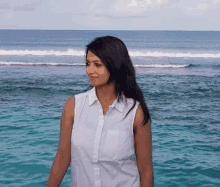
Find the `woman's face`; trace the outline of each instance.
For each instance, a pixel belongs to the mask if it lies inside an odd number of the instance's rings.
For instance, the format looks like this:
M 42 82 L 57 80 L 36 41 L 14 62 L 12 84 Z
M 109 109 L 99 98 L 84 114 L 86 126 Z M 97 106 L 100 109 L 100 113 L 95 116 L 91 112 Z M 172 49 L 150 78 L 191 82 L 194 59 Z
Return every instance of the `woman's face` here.
M 109 80 L 110 74 L 106 67 L 102 62 L 101 59 L 94 54 L 89 50 L 87 54 L 86 63 L 86 72 L 90 80 L 92 86 L 97 87 L 102 86 L 106 84 L 107 84 L 108 80 Z

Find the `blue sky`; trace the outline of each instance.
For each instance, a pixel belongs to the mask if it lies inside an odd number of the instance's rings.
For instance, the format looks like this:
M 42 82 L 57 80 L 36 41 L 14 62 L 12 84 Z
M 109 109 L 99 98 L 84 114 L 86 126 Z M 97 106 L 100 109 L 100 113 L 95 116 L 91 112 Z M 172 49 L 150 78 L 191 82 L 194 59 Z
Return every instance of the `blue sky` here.
M 0 0 L 0 29 L 27 29 L 70 30 L 209 30 L 220 31 L 220 0 Z

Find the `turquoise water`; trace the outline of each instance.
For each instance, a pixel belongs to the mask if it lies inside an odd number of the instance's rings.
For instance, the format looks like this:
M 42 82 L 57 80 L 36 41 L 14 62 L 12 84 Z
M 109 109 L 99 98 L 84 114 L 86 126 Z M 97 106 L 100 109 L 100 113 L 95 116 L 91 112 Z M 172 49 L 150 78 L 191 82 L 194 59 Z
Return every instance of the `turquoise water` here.
M 152 118 L 153 148 L 153 158 L 155 181 L 155 187 L 173 186 L 178 187 L 190 186 L 213 187 L 220 186 L 220 86 L 220 59 L 211 55 L 220 54 L 217 37 L 219 35 L 215 33 L 215 42 L 212 43 L 210 33 L 202 35 L 206 41 L 203 46 L 201 38 L 196 38 L 194 33 L 188 36 L 187 42 L 192 41 L 192 46 L 188 49 L 190 54 L 198 53 L 202 55 L 209 53 L 210 58 L 198 57 L 175 57 L 171 57 L 177 50 L 183 54 L 185 49 L 181 52 L 180 45 L 168 42 L 175 36 L 178 40 L 179 34 L 162 32 L 162 37 L 161 32 L 157 34 L 169 43 L 169 57 L 162 56 L 158 57 L 151 52 L 151 56 L 137 56 L 138 52 L 151 49 L 144 46 L 136 51 L 137 47 L 130 48 L 133 53 L 132 59 L 134 64 L 143 66 L 135 66 L 137 81 L 143 91 L 146 102 Z M 53 48 L 56 54 L 36 55 L 36 51 L 45 50 L 41 41 L 39 45 L 32 46 L 26 45 L 24 39 L 22 48 L 11 41 L 1 45 L 0 54 L 0 107 L 0 186 L 8 187 L 27 186 L 45 186 L 58 144 L 60 119 L 65 101 L 68 97 L 81 92 L 88 88 L 89 82 L 85 73 L 85 66 L 76 65 L 76 63 L 83 63 L 84 56 L 57 54 L 70 48 L 68 46 L 63 50 Z M 61 186 L 70 186 L 71 179 L 69 167 Z M 21 55 L 6 54 L 16 49 Z M 34 33 L 39 38 L 44 38 L 50 36 L 50 32 L 46 36 Z M 153 38 L 154 34 L 151 39 L 156 46 L 161 42 Z M 72 47 L 80 52 L 84 46 L 79 42 L 74 45 L 83 46 L 79 49 Z M 24 45 L 28 51 L 32 52 L 31 56 L 24 53 Z M 132 35 L 124 31 L 128 42 Z M 141 38 L 143 34 L 136 33 L 136 38 Z M 49 41 L 56 41 L 57 35 Z M 156 47 L 156 51 L 164 50 L 164 47 L 160 49 Z M 33 37 L 32 41 L 36 43 L 37 39 Z M 131 39 L 140 43 L 140 39 Z M 197 47 L 199 42 L 202 48 Z M 136 45 L 132 42 L 130 46 Z M 21 63 L 16 65 L 15 61 Z M 11 42 L 11 47 L 7 48 Z M 60 44 L 57 39 L 57 45 Z M 209 46 L 215 46 L 210 49 Z M 85 31 L 87 35 L 89 31 Z

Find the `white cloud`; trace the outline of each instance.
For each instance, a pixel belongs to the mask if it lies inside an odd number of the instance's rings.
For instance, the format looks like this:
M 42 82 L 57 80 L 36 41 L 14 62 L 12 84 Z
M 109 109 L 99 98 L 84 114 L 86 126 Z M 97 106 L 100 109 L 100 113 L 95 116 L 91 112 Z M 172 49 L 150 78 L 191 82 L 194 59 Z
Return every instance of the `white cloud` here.
M 10 9 L 9 3 L 7 2 L 3 2 L 5 3 L 0 3 L 0 9 Z
M 142 29 L 169 29 L 176 30 L 174 29 L 190 30 L 191 27 L 194 30 L 203 28 L 213 30 L 211 28 L 220 30 L 220 0 L 13 0 L 0 0 L 0 28 L 3 28 L 8 25 L 11 26 L 15 25 L 20 28 L 71 29 L 137 29 L 135 30 Z
M 15 13 L 11 11 L 7 13 L 6 16 L 7 19 L 13 18 L 14 14 Z
M 0 9 L 13 9 L 15 11 L 30 11 L 35 10 L 36 7 L 40 5 L 41 5 L 41 0 L 19 0 L 13 1 L 1 0 L 0 7 Z
M 193 8 L 191 7 L 187 7 L 187 10 L 191 11 L 194 10 L 201 10 L 206 9 L 210 6 L 205 3 L 201 3 L 196 6 L 198 7 Z
M 50 0 L 48 4 L 48 9 L 51 11 L 58 13 L 71 13 L 74 15 L 88 15 L 98 17 L 102 17 L 100 16 L 111 18 L 126 17 L 137 16 L 135 17 L 143 16 L 143 13 L 144 15 L 146 11 L 153 11 L 155 7 L 158 7 L 169 2 L 169 0 L 110 0 L 112 1 L 106 0 L 96 0 L 90 1 L 92 0 L 61 0 L 63 1 L 55 0 Z
M 142 14 L 144 12 L 149 11 L 153 11 L 154 7 L 161 6 L 163 4 L 169 3 L 168 2 L 168 0 L 119 0 L 115 3 L 114 7 L 114 11 L 119 14 L 125 13 L 123 14 L 127 15 L 129 14 L 130 16 L 138 14 Z
M 37 1 L 39 2 L 28 2 L 24 4 L 15 6 L 13 10 L 16 11 L 34 11 L 36 7 L 40 6 L 41 5 L 41 1 Z
M 185 15 L 193 17 L 191 16 L 201 17 L 201 19 L 209 19 L 211 22 L 211 19 L 216 19 L 216 17 L 220 17 L 220 13 L 217 11 L 218 12 L 214 18 L 213 15 L 213 14 L 206 14 L 206 12 L 209 12 L 217 9 L 218 11 L 220 8 L 220 0 L 208 1 L 210 0 L 202 0 L 204 2 L 201 2 L 201 0 L 195 0 L 196 1 L 192 1 L 191 6 L 189 6 L 185 7 L 185 11 L 183 8 L 182 10 L 187 14 Z M 205 17 L 208 15 L 212 15 L 211 17 Z
M 212 2 L 212 4 L 216 4 L 220 2 L 220 0 L 215 0 Z
M 128 7 L 137 6 L 138 4 L 136 0 L 132 0 L 132 2 L 131 3 L 126 6 Z

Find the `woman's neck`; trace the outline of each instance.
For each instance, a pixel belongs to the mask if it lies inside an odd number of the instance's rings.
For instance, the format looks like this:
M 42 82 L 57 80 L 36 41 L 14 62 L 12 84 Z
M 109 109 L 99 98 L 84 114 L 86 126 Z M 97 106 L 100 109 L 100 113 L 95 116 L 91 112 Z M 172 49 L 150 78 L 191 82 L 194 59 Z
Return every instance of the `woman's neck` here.
M 117 97 L 115 90 L 115 85 L 114 83 L 110 83 L 110 84 L 99 87 L 94 88 L 96 89 L 96 93 L 97 97 L 102 104 L 103 102 L 107 104 L 112 103 Z

